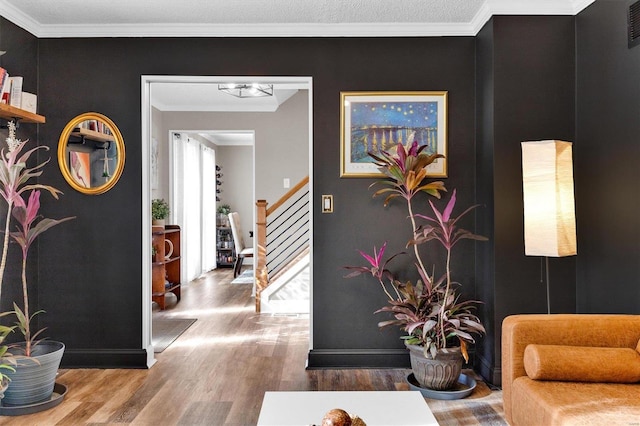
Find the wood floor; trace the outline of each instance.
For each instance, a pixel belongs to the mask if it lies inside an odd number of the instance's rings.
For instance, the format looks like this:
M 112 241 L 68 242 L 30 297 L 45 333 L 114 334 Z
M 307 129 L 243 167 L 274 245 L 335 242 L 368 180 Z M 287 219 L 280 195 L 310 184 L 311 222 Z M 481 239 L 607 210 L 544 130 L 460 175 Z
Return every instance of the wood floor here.
M 121 424 L 144 425 L 256 425 L 264 392 L 279 390 L 408 390 L 405 380 L 408 370 L 304 370 L 309 346 L 309 319 L 304 317 L 261 315 L 255 313 L 250 285 L 231 285 L 232 269 L 219 269 L 184 286 L 180 304 L 171 298 L 165 311 L 154 310 L 154 315 L 160 317 L 197 318 L 196 322 L 165 351 L 156 355 L 157 363 L 150 369 L 77 369 L 61 370 L 57 382 L 67 386 L 68 391 L 62 404 L 45 412 L 19 417 L 0 417 L 0 425 L 108 425 Z M 454 419 L 445 424 L 482 424 L 477 419 L 461 422 Z M 494 408 L 499 412 L 502 408 L 499 402 Z M 436 413 L 438 420 L 445 418 Z

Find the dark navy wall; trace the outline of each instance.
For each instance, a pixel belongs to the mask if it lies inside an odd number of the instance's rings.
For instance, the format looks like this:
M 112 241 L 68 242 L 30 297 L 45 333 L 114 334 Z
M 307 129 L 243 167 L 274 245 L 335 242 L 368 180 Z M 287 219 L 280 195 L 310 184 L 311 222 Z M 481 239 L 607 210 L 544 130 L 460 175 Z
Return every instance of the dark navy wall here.
M 578 241 L 577 303 L 579 312 L 604 312 L 640 314 L 640 200 L 640 46 L 629 49 L 627 45 L 627 8 L 631 2 L 624 0 L 598 0 L 577 17 L 577 136 L 580 143 L 577 151 L 576 186 Z
M 6 54 L 0 57 L 0 66 L 6 69 L 11 75 L 24 77 L 23 90 L 32 93 L 37 93 L 38 47 L 38 39 L 7 20 L 0 18 L 0 50 L 6 50 Z M 0 300 L 0 311 L 5 312 L 13 309 L 13 301 L 17 302 L 22 309 L 23 303 L 21 276 L 21 269 L 22 255 L 19 246 L 11 241 L 2 287 L 2 292 Z M 27 280 L 31 303 L 36 303 L 38 296 L 38 278 L 37 274 L 38 256 L 38 248 L 35 244 L 28 253 Z M 22 124 L 18 123 L 17 138 L 23 141 L 28 140 L 27 148 L 37 147 L 38 141 L 38 126 L 31 124 Z M 7 205 L 2 198 L 0 204 L 0 241 L 4 239 L 5 220 L 7 212 Z M 31 167 L 46 159 L 47 153 L 39 152 L 31 156 Z M 7 129 L 0 129 L 0 138 L 2 138 L 2 147 L 6 146 L 4 141 L 8 134 Z M 16 334 L 9 336 L 8 340 L 20 340 L 21 335 Z M 13 323 L 13 321 L 5 318 L 2 323 Z M 37 328 L 39 318 L 35 317 L 35 324 Z M 7 124 L 5 120 L 0 120 L 3 126 Z M 12 223 L 11 232 L 15 229 Z
M 57 281 L 39 292 L 53 305 L 51 312 L 65 311 L 69 314 L 51 316 L 49 329 L 68 345 L 68 362 L 76 363 L 105 351 L 104 358 L 114 353 L 130 354 L 140 348 L 141 287 L 140 244 L 141 163 L 140 76 L 144 74 L 312 76 L 314 95 L 314 194 L 334 194 L 335 214 L 314 216 L 314 349 L 353 352 L 368 349 L 376 351 L 401 347 L 396 334 L 378 332 L 373 311 L 385 303 L 376 283 L 343 279 L 343 265 L 360 262 L 357 251 L 389 240 L 395 251 L 403 248 L 410 232 L 398 233 L 390 225 L 407 217 L 404 209 L 394 206 L 384 210 L 380 200 L 372 200 L 368 187 L 374 180 L 339 178 L 340 91 L 367 90 L 449 90 L 449 148 L 450 174 L 446 186 L 458 188 L 461 206 L 474 202 L 474 109 L 474 40 L 470 37 L 449 38 L 369 39 L 44 39 L 40 40 L 40 84 L 41 111 L 47 115 L 47 124 L 41 127 L 41 142 L 53 146 L 67 120 L 84 111 L 98 111 L 113 119 L 124 135 L 128 159 L 121 179 L 114 189 L 103 195 L 90 197 L 68 190 L 64 202 L 46 205 L 53 215 L 76 214 L 78 218 L 64 236 L 66 242 L 61 247 L 53 237 L 40 241 L 44 250 L 56 249 L 56 255 L 41 260 L 40 273 Z M 462 281 L 470 281 L 469 293 L 473 294 L 473 246 L 467 247 L 455 260 Z M 67 184 L 52 164 L 53 183 L 63 188 Z M 335 361 L 321 356 L 311 357 L 320 366 Z M 77 333 L 76 319 L 81 318 L 88 333 Z
M 490 207 L 478 213 L 478 231 L 490 237 L 488 244 L 478 244 L 476 253 L 479 281 L 485 285 L 479 287 L 480 297 L 486 302 L 483 308 L 483 317 L 490 332 L 478 348 L 478 363 L 483 375 L 496 383 L 500 381 L 501 321 L 508 315 L 516 313 L 546 313 L 546 287 L 541 281 L 541 258 L 524 256 L 521 151 L 521 141 L 553 139 L 575 141 L 575 58 L 574 17 L 514 17 L 496 16 L 488 22 L 477 37 L 478 126 L 477 155 L 478 166 L 477 183 L 477 200 L 491 203 Z M 551 312 L 575 312 L 575 257 L 550 259 Z
M 444 182 L 450 190 L 458 188 L 459 206 L 473 205 L 474 189 L 474 114 L 475 104 L 474 81 L 474 42 L 472 38 L 432 38 L 428 39 L 384 40 L 380 43 L 370 40 L 340 40 L 334 42 L 341 54 L 332 61 L 346 66 L 314 74 L 314 116 L 315 124 L 314 173 L 316 194 L 334 194 L 335 214 L 317 214 L 314 219 L 314 268 L 313 319 L 314 349 L 311 353 L 309 363 L 311 367 L 370 365 L 408 365 L 406 351 L 394 330 L 379 331 L 376 323 L 385 317 L 372 314 L 387 301 L 377 283 L 371 278 L 360 277 L 345 281 L 343 265 L 362 265 L 364 260 L 358 253 L 358 249 L 368 252 L 388 241 L 388 253 L 401 252 L 412 235 L 406 205 L 398 200 L 385 209 L 381 198 L 372 199 L 373 190 L 367 189 L 374 179 L 339 179 L 339 92 L 349 90 L 447 90 L 449 105 L 448 127 L 449 177 Z M 464 283 L 467 296 L 473 296 L 473 244 L 460 244 L 460 250 L 455 251 L 454 268 L 457 279 Z M 412 256 L 408 255 L 394 261 L 392 268 L 404 278 L 415 278 Z M 427 197 L 416 197 L 415 209 L 425 212 Z M 440 252 L 437 262 L 442 267 L 444 258 Z

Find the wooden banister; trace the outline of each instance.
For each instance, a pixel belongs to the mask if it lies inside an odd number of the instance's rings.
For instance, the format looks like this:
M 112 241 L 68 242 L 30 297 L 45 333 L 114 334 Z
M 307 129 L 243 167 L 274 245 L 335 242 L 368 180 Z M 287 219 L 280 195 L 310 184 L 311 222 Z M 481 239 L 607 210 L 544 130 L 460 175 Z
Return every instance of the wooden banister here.
M 267 215 L 267 200 L 257 200 L 256 205 L 257 211 L 256 234 L 257 254 L 256 258 L 257 262 L 256 267 L 256 285 L 255 296 L 256 312 L 260 312 L 261 300 L 261 293 L 268 285 L 267 257 L 266 246 L 267 248 L 266 229 L 267 223 L 266 219 Z
M 306 176 L 271 206 L 267 208 L 268 204 L 266 200 L 257 200 L 256 205 L 256 246 L 257 250 L 256 259 L 256 287 L 255 296 L 256 312 L 260 312 L 261 300 L 261 294 L 264 289 L 268 287 L 269 283 L 267 264 L 267 217 L 275 211 L 303 188 L 309 181 L 309 176 Z
M 267 209 L 266 215 L 268 216 L 271 214 L 278 208 L 288 200 L 310 181 L 308 175 L 297 184 L 293 187 L 286 193 L 277 201 L 273 205 Z

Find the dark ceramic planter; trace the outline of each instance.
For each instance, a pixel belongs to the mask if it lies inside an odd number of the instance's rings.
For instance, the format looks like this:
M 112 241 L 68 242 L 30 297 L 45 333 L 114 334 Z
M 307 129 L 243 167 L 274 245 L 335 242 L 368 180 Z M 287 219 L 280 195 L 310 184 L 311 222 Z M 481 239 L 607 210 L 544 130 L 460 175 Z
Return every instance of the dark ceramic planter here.
M 452 388 L 457 382 L 462 370 L 462 362 L 463 358 L 459 347 L 440 349 L 437 352 L 435 359 L 426 358 L 423 351 L 425 347 L 416 345 L 411 345 L 407 344 L 410 354 L 411 367 L 415 378 L 421 387 L 436 390 L 447 390 Z
M 57 372 L 64 352 L 65 346 L 63 343 L 54 341 L 43 341 L 34 347 L 31 358 L 19 359 L 15 372 L 7 372 L 6 374 L 11 380 L 2 400 L 2 405 L 13 406 L 21 406 L 41 402 L 50 399 L 53 393 Z M 18 344 L 18 346 L 24 348 L 25 342 Z

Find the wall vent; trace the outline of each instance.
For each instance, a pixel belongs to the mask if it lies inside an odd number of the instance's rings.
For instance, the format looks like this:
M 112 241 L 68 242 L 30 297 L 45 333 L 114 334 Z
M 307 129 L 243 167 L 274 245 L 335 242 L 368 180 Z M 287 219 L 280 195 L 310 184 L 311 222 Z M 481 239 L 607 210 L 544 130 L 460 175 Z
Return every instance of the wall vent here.
M 633 2 L 629 7 L 628 14 L 628 47 L 631 48 L 640 44 L 640 0 Z

